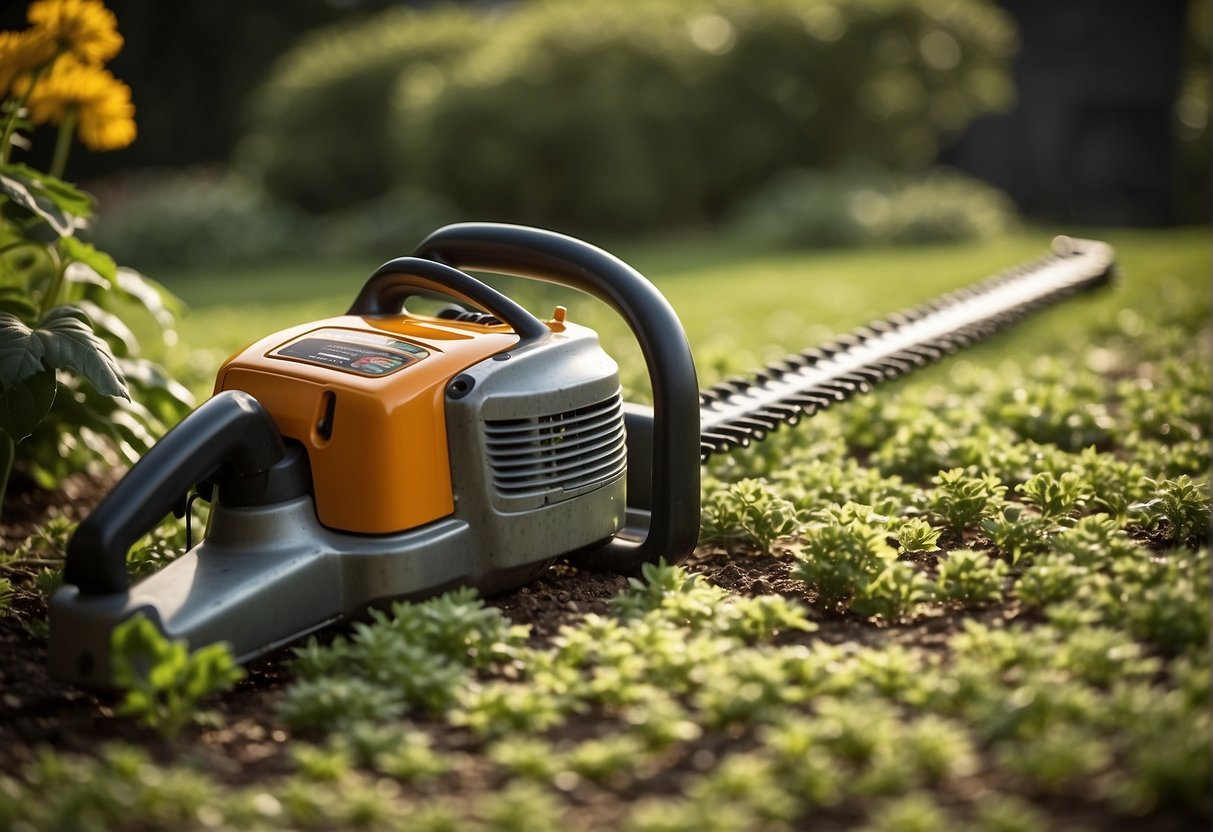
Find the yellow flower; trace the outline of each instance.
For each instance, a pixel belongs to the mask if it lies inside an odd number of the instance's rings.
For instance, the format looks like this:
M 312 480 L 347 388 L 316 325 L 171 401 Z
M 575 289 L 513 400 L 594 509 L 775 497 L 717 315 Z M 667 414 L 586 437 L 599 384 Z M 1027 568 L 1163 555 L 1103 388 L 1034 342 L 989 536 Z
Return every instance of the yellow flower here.
M 130 88 L 104 69 L 84 64 L 65 54 L 57 60 L 48 74 L 40 78 L 29 95 L 28 103 L 31 120 L 36 124 L 50 123 L 58 124 L 71 113 L 77 118 L 77 133 L 81 141 L 91 150 L 114 150 L 130 145 L 137 134 Z
M 38 0 L 31 4 L 27 12 L 27 19 L 34 27 L 49 36 L 63 52 L 69 53 L 86 63 L 99 64 L 114 57 L 121 49 L 124 40 L 117 30 L 116 16 L 98 0 Z
M 17 83 L 20 78 L 27 77 L 35 70 L 49 63 L 56 55 L 56 43 L 43 32 L 35 29 L 17 32 L 9 31 L 0 31 L 0 97 L 5 96 Z

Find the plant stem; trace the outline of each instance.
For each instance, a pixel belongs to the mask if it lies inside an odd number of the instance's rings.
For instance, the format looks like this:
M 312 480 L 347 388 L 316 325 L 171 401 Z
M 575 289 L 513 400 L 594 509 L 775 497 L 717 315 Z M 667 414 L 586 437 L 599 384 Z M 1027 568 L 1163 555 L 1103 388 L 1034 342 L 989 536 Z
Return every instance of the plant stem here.
M 23 110 L 30 93 L 41 77 L 53 64 L 57 59 L 58 53 L 50 61 L 34 70 L 30 79 L 30 85 L 24 96 L 18 96 L 14 91 L 14 96 L 5 102 L 11 107 L 3 128 L 3 133 L 0 137 L 0 164 L 8 164 L 12 146 L 11 139 L 16 130 L 17 121 Z
M 58 179 L 62 179 L 71 147 L 72 134 L 73 134 L 78 116 L 77 110 L 73 107 L 68 109 L 59 125 L 57 137 L 52 161 L 48 173 Z
M 39 314 L 41 320 L 56 304 L 57 297 L 62 286 L 65 272 L 69 261 L 62 260 L 56 246 L 52 245 L 47 248 L 54 266 L 53 276 L 42 299 Z
M 11 475 L 15 456 L 15 444 L 8 432 L 0 431 L 0 517 L 3 513 L 3 505 L 9 479 Z
M 2 136 L 0 136 L 0 164 L 8 164 L 12 144 L 11 140 L 12 136 L 15 131 L 17 116 L 21 109 L 20 101 L 15 100 L 11 100 L 12 109 L 4 125 Z

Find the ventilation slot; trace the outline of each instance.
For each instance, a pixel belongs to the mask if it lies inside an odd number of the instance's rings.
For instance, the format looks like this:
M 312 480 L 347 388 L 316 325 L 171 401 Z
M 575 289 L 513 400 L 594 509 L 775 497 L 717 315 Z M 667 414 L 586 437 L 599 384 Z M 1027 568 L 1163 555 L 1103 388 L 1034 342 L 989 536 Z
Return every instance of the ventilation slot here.
M 524 419 L 486 421 L 486 440 L 494 487 L 501 496 L 514 498 L 546 495 L 548 502 L 557 501 L 618 478 L 626 469 L 626 446 L 621 396 L 617 395 L 595 404 L 553 415 Z

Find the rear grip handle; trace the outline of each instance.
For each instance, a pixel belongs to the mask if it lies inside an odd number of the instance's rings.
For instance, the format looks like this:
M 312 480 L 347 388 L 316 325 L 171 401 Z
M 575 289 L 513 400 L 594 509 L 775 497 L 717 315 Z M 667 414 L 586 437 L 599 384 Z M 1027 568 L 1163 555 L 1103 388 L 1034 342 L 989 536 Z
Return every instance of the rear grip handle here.
M 628 546 L 616 538 L 602 553 L 579 559 L 579 563 L 599 568 L 636 573 L 644 562 L 683 560 L 697 544 L 700 520 L 700 400 L 694 361 L 682 325 L 671 305 L 655 286 L 629 265 L 604 250 L 572 237 L 536 228 L 492 223 L 459 223 L 438 229 L 420 243 L 414 254 L 456 267 L 531 278 L 567 286 L 595 296 L 614 308 L 629 325 L 642 350 L 650 378 L 654 402 L 652 452 L 650 524 L 648 535 L 639 546 Z
M 164 435 L 132 468 L 77 529 L 67 546 L 64 581 L 78 587 L 81 593 L 102 594 L 122 593 L 127 590 L 126 554 L 135 541 L 153 529 L 194 485 L 216 474 L 227 465 L 236 476 L 253 476 L 268 470 L 285 455 L 285 445 L 269 413 L 250 395 L 242 391 L 226 391 L 213 396 Z
M 476 278 L 446 264 L 416 257 L 400 257 L 384 263 L 367 281 L 346 314 L 364 316 L 398 315 L 406 299 L 420 294 L 437 293 L 478 306 L 508 324 L 519 335 L 522 343 L 540 340 L 550 334 L 548 328 L 521 305 Z

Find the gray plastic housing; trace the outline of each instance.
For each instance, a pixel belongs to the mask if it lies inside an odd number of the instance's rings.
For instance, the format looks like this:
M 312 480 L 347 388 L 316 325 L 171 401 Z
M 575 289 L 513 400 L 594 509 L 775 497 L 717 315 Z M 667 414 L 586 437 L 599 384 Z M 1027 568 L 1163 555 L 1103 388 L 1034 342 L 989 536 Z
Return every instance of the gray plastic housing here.
M 594 331 L 566 322 L 563 330 L 471 366 L 448 389 L 445 407 L 455 509 L 451 516 L 400 534 L 373 536 L 338 533 L 319 524 L 311 495 L 248 509 L 214 504 L 205 539 L 195 549 L 124 592 L 87 594 L 67 583 L 51 598 L 49 670 L 59 680 L 94 686 L 110 683 L 110 637 L 115 626 L 137 612 L 149 616 L 169 638 L 186 640 L 191 648 L 226 641 L 240 663 L 265 654 L 341 618 L 351 618 L 396 599 L 420 598 L 468 584 L 488 595 L 530 581 L 558 556 L 601 546 L 624 527 L 627 514 L 624 422 L 617 365 L 601 348 Z M 507 453 L 529 454 L 522 487 L 501 474 L 507 463 L 494 467 L 489 426 L 504 425 Z M 578 425 L 592 418 L 596 427 L 580 454 L 575 447 Z

